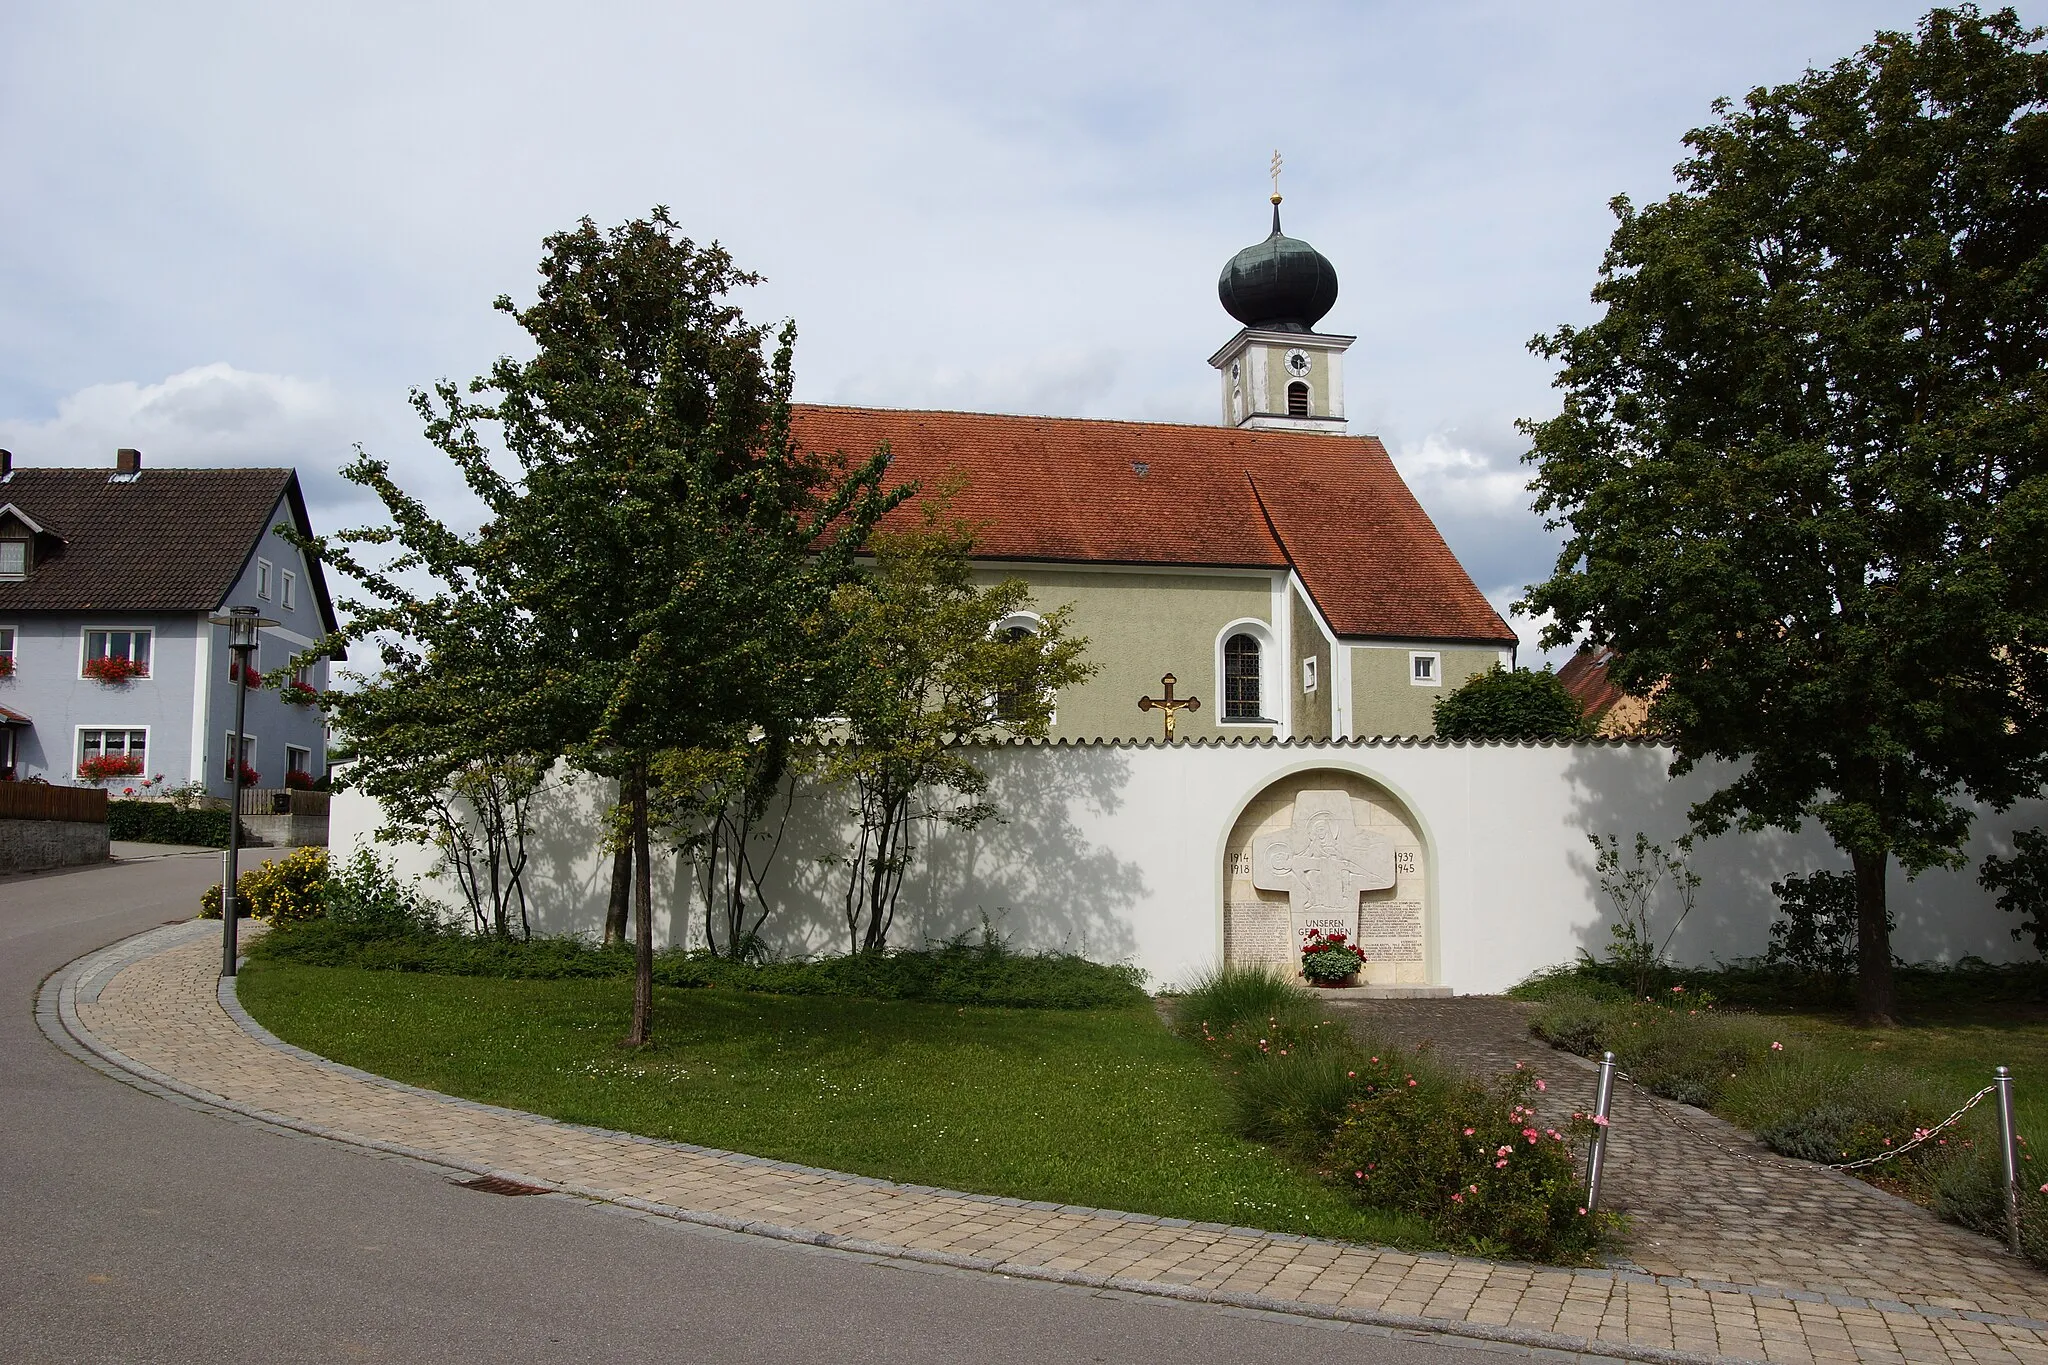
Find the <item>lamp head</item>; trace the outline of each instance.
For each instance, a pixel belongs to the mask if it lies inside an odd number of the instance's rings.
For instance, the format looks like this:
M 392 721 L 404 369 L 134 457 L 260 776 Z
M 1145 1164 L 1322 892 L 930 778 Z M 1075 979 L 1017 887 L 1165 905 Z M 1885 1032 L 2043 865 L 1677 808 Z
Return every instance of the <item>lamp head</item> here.
M 246 606 L 234 606 L 224 615 L 217 615 L 207 618 L 214 624 L 229 627 L 229 649 L 240 651 L 252 650 L 256 647 L 259 628 L 281 624 L 262 617 L 257 608 Z

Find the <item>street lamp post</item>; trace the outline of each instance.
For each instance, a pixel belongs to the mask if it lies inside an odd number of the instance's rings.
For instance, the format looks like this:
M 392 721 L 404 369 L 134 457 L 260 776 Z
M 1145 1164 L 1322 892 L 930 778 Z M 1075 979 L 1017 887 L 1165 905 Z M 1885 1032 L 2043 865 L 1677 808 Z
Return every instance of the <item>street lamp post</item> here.
M 238 873 L 240 794 L 243 786 L 246 708 L 246 697 L 259 628 L 280 623 L 262 618 L 255 607 L 236 606 L 227 615 L 208 618 L 214 624 L 228 626 L 230 651 L 235 654 L 237 667 L 232 671 L 235 685 L 235 723 L 229 761 L 231 792 L 230 817 L 221 906 L 223 923 L 221 976 L 230 978 L 236 974 L 238 906 L 236 896 Z

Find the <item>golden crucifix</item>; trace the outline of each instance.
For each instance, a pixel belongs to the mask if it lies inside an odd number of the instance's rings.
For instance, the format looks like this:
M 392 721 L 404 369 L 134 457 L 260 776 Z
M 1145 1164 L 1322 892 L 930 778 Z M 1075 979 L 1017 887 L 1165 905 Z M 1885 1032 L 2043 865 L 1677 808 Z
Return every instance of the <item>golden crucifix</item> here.
M 1174 693 L 1176 677 L 1169 673 L 1162 677 L 1163 698 L 1158 700 L 1145 695 L 1138 700 L 1138 707 L 1142 712 L 1156 709 L 1162 711 L 1164 722 L 1164 738 L 1169 741 L 1173 738 L 1177 711 L 1183 709 L 1194 711 L 1199 710 L 1200 702 L 1198 697 L 1175 698 Z
M 1279 189 L 1279 181 L 1283 165 L 1282 155 L 1276 148 L 1273 153 L 1270 165 L 1270 174 L 1273 184 L 1271 202 L 1277 205 L 1281 202 L 1281 195 Z

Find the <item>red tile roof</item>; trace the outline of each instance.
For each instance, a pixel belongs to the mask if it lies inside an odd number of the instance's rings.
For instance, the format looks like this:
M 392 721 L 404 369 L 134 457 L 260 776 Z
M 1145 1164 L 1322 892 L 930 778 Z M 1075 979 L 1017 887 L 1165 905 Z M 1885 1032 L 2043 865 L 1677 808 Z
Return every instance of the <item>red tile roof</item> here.
M 1558 672 L 1558 679 L 1568 692 L 1580 702 L 1588 718 L 1597 719 L 1627 694 L 1609 678 L 1609 665 L 1616 656 L 1610 648 L 1602 646 L 1592 650 L 1581 649 Z
M 892 451 L 891 480 L 935 488 L 951 474 L 966 479 L 954 509 L 980 527 L 976 557 L 999 560 L 1295 569 L 1330 626 L 1341 636 L 1514 643 L 1516 636 L 1480 593 L 1398 474 L 1379 439 L 1218 427 L 797 404 L 792 417 L 796 439 L 804 448 L 864 459 L 885 441 Z

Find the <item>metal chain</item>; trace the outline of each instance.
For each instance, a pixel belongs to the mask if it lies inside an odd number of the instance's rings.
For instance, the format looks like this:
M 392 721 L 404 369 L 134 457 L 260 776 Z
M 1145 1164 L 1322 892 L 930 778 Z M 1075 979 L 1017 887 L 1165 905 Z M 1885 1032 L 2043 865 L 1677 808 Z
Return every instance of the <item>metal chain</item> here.
M 1827 1169 L 1854 1170 L 1872 1166 L 1899 1156 L 1919 1146 L 1954 1124 L 1986 1097 L 1995 1093 L 1998 1087 L 1994 1084 L 1983 1088 L 1952 1115 L 1932 1128 L 1916 1132 L 1914 1137 L 1897 1148 L 1892 1148 L 1871 1157 L 1844 1163 L 1831 1164 Z
M 1662 1114 L 1694 1136 L 1728 1155 L 1764 1169 L 1784 1169 L 1791 1159 L 1781 1157 L 1774 1161 L 1734 1148 L 1703 1130 L 1633 1077 L 1617 1069 L 1616 1074 Z M 1956 1123 L 1980 1102 L 1997 1091 L 1994 1083 L 1984 1087 L 1947 1118 L 1932 1128 L 1916 1131 L 1915 1136 L 1899 1146 L 1870 1157 L 1843 1163 L 1822 1164 L 1823 1169 L 1850 1171 L 1873 1166 L 1895 1158 L 1929 1141 Z

